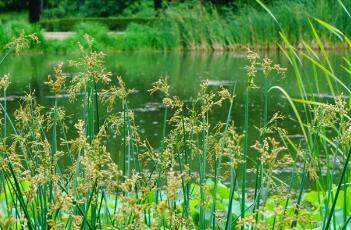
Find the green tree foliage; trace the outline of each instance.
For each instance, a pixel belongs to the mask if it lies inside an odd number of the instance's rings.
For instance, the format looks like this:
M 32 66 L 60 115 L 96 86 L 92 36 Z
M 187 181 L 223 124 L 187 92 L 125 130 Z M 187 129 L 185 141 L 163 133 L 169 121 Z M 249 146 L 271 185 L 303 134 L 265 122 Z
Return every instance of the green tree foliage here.
M 127 9 L 128 13 L 130 8 L 135 8 L 136 6 L 143 7 L 153 5 L 151 0 L 78 0 L 43 0 L 44 9 L 46 10 L 48 15 L 53 16 L 73 15 L 84 16 L 114 16 L 120 14 Z M 200 3 L 207 4 L 209 3 L 220 6 L 236 6 L 246 4 L 255 5 L 255 0 L 184 0 L 162 0 L 162 6 L 183 3 L 193 4 Z M 27 10 L 29 0 L 0 0 L 0 12 L 14 11 Z M 270 3 L 277 0 L 264 0 L 265 3 Z M 157 1 L 157 7 L 161 1 Z
M 63 0 L 61 4 L 61 6 L 65 7 L 65 5 L 68 12 L 68 13 L 79 12 L 80 15 L 85 16 L 107 16 L 119 14 L 129 5 L 136 1 L 134 0 L 103 0 L 99 1 L 93 0 L 79 0 L 75 1 L 67 0 Z
M 126 8 L 131 5 L 141 0 L 98 0 L 100 1 L 92 0 L 44 0 L 44 8 L 47 10 L 56 12 L 58 14 L 62 13 L 67 14 L 77 14 L 81 16 L 107 16 L 119 14 Z M 0 0 L 0 12 L 15 11 L 26 10 L 28 7 L 29 0 Z
M 12 11 L 16 11 L 25 9 L 27 7 L 28 3 L 27 1 L 19 0 L 1 0 L 0 3 L 0 12 Z
M 42 13 L 42 0 L 30 0 L 29 3 L 29 20 L 32 24 L 33 23 L 39 22 L 41 13 Z

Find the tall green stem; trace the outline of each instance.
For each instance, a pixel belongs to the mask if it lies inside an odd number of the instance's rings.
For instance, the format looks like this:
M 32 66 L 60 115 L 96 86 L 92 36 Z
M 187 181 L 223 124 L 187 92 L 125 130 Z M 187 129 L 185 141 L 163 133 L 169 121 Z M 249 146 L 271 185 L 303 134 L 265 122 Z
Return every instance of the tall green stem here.
M 249 85 L 247 85 L 245 93 L 245 108 L 244 127 L 244 135 L 245 133 L 244 140 L 243 158 L 242 169 L 242 185 L 241 204 L 241 218 L 244 218 L 245 216 L 246 193 L 246 175 L 247 163 L 247 159 L 249 147 L 248 133 L 249 129 L 249 124 L 248 126 L 249 120 Z M 241 228 L 244 229 L 244 227 Z
M 338 198 L 343 182 L 346 175 L 347 170 L 349 161 L 351 156 L 351 147 L 350 149 L 347 156 L 346 160 L 344 164 L 343 170 L 341 176 L 336 192 L 331 209 L 331 210 L 328 217 L 327 223 L 325 227 L 326 229 L 324 230 L 328 230 L 330 227 L 331 222 L 336 205 Z

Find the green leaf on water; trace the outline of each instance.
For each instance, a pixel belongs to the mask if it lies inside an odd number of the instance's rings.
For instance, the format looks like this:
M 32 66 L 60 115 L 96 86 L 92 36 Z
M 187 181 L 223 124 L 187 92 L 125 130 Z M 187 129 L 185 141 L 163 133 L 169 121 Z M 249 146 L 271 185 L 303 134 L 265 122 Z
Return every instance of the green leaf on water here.
M 223 199 L 229 199 L 230 197 L 230 188 L 225 185 L 220 181 L 217 184 L 217 196 L 218 196 Z M 214 191 L 215 183 L 210 179 L 209 178 L 206 182 L 206 186 L 207 186 L 211 195 L 214 195 Z M 234 193 L 234 199 L 239 199 L 239 195 L 236 193 Z
M 156 192 L 154 191 L 152 191 L 148 193 L 147 196 L 147 200 L 146 198 L 147 201 L 145 202 L 150 203 L 156 203 Z
M 311 191 L 304 194 L 304 200 L 308 202 L 315 207 L 320 207 L 321 204 L 319 203 L 323 201 L 323 196 L 321 192 L 313 191 Z
M 220 196 L 221 198 L 228 199 L 230 198 L 230 189 L 220 182 L 219 182 L 217 186 L 218 186 L 217 188 L 217 192 Z
M 7 181 L 6 180 L 4 188 L 0 194 L 0 200 L 2 201 L 6 199 L 6 196 L 7 196 L 8 201 L 12 201 L 16 196 L 15 192 L 12 187 L 10 183 Z M 24 192 L 24 193 L 29 191 L 31 185 L 29 181 L 24 181 L 20 182 L 21 191 Z M 6 195 L 5 194 L 6 191 Z

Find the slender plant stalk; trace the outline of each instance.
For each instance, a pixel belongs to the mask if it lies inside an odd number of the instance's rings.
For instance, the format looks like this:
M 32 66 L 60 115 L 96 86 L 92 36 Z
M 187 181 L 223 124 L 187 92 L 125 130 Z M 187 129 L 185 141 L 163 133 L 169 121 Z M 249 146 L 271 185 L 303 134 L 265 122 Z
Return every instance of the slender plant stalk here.
M 230 194 L 228 208 L 226 218 L 225 230 L 233 229 L 232 228 L 232 206 L 234 198 L 235 190 L 235 186 L 237 178 L 237 174 L 235 171 L 234 165 L 234 161 L 233 156 L 231 160 L 232 164 L 231 169 L 231 173 Z
M 218 178 L 221 172 L 221 167 L 222 157 L 224 153 L 224 147 L 222 143 L 221 149 L 221 153 L 219 157 L 215 159 L 215 166 L 214 185 L 213 202 L 212 221 L 212 229 L 214 230 L 216 226 L 216 215 L 215 217 L 216 210 L 217 196 Z M 234 97 L 232 96 L 229 107 L 227 115 L 227 117 L 224 130 L 222 136 L 223 140 L 224 138 L 224 141 L 227 135 L 227 131 L 230 123 L 232 110 Z M 233 85 L 232 95 L 234 95 L 236 86 L 236 84 Z
M 254 200 L 255 202 L 253 208 L 253 212 L 254 214 L 255 210 L 259 209 L 261 197 L 261 189 L 263 177 L 263 166 L 262 166 L 260 157 L 258 154 L 256 161 L 256 178 L 255 185 Z M 263 114 L 263 127 L 267 126 L 268 118 L 268 81 L 267 76 L 265 76 L 263 94 L 264 101 Z M 259 213 L 256 213 L 256 223 L 258 222 L 259 218 Z M 263 133 L 264 134 L 260 135 L 261 142 L 264 138 L 265 134 Z
M 341 188 L 347 171 L 348 165 L 351 155 L 351 147 L 350 150 L 348 152 L 347 158 L 346 158 L 343 169 L 336 192 L 332 205 L 325 228 L 327 230 L 330 228 L 331 221 L 333 216 L 336 205 Z
M 249 133 L 249 85 L 246 86 L 244 103 L 245 105 L 245 109 L 244 114 L 245 112 L 244 119 L 244 146 L 243 150 L 242 177 L 242 182 L 241 201 L 241 219 L 245 218 L 246 195 L 246 177 L 247 161 L 249 146 L 249 142 L 248 137 Z M 245 228 L 241 227 L 242 230 Z

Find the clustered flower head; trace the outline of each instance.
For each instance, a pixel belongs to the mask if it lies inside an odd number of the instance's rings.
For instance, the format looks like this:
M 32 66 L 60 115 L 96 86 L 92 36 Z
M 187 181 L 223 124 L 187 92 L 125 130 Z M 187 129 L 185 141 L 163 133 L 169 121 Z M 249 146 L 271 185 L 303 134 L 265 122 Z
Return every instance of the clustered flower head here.
M 81 54 L 81 58 L 76 61 L 70 61 L 70 65 L 74 66 L 79 69 L 84 71 L 78 73 L 74 75 L 67 90 L 70 97 L 71 101 L 75 100 L 78 93 L 82 90 L 87 90 L 90 84 L 94 86 L 99 83 L 108 84 L 111 80 L 112 72 L 106 71 L 104 58 L 105 54 L 102 52 L 93 51 L 89 51 L 89 50 L 93 49 L 90 46 L 88 51 L 81 45 L 80 46 Z M 85 36 L 86 41 L 90 44 L 92 44 L 91 38 L 89 36 Z
M 168 79 L 166 76 L 165 78 L 161 78 L 157 81 L 153 83 L 153 87 L 149 90 L 147 90 L 151 93 L 149 94 L 153 94 L 158 91 L 162 92 L 167 98 L 170 95 L 169 92 L 170 87 L 168 83 Z
M 282 77 L 286 77 L 285 76 L 287 69 L 282 67 L 278 64 L 273 64 L 272 60 L 266 57 L 261 60 L 261 58 L 258 54 L 253 51 L 249 49 L 247 49 L 247 59 L 249 63 L 245 67 L 248 77 L 248 84 L 250 88 L 257 88 L 254 79 L 261 67 L 262 71 L 262 72 L 265 77 L 268 77 L 272 71 L 275 71 L 275 73 Z
M 127 102 L 127 97 L 131 94 L 135 93 L 137 91 L 134 89 L 129 89 L 126 87 L 126 83 L 123 80 L 121 76 L 117 76 L 118 86 L 112 86 L 107 90 L 102 90 L 102 97 L 103 103 L 107 104 L 109 112 L 110 111 L 111 111 L 116 103 L 116 102 L 118 98 L 124 104 L 128 103 Z
M 315 109 L 314 112 L 314 120 L 316 125 L 323 127 L 331 127 L 335 125 L 339 122 L 341 118 L 347 114 L 346 104 L 344 100 L 343 101 L 342 96 L 338 96 L 340 97 L 336 97 L 335 102 L 334 104 L 323 103 L 319 103 Z
M 39 43 L 40 42 L 39 39 L 36 34 L 32 34 L 26 35 L 23 31 L 19 36 L 14 38 L 7 44 L 6 44 L 5 48 L 11 50 L 13 49 L 17 55 L 20 54 L 22 50 L 29 48 L 31 42 L 34 41 L 35 43 Z
M 56 96 L 67 90 L 71 100 L 76 100 L 79 95 L 83 95 L 82 100 L 84 116 L 78 119 L 69 127 L 65 122 L 69 117 L 56 99 L 54 108 L 48 109 L 40 105 L 36 100 L 33 92 L 29 92 L 23 99 L 13 115 L 14 121 L 14 132 L 0 141 L 0 168 L 4 174 L 5 193 L 16 198 L 16 202 L 10 202 L 0 208 L 0 227 L 5 228 L 16 223 L 25 229 L 38 217 L 44 219 L 50 228 L 66 228 L 81 229 L 85 228 L 154 229 L 164 228 L 195 229 L 199 227 L 196 219 L 200 214 L 207 218 L 208 213 L 216 218 L 220 226 L 225 224 L 227 203 L 230 199 L 228 193 L 234 192 L 234 201 L 241 196 L 236 194 L 236 182 L 232 182 L 233 191 L 221 183 L 223 174 L 232 180 L 240 164 L 249 163 L 243 156 L 243 135 L 230 119 L 232 115 L 230 111 L 226 122 L 210 120 L 212 111 L 225 104 L 233 106 L 235 96 L 225 87 L 221 86 L 214 91 L 205 80 L 201 85 L 199 92 L 193 100 L 187 101 L 171 94 L 167 78 L 163 78 L 154 83 L 149 93 L 161 93 L 165 120 L 162 140 L 159 146 L 154 146 L 147 140 L 140 136 L 135 112 L 128 107 L 128 97 L 136 91 L 128 88 L 122 77 L 117 77 L 118 85 L 111 85 L 112 74 L 104 68 L 104 53 L 93 51 L 93 38 L 85 36 L 88 48 L 81 46 L 81 58 L 71 63 L 80 69 L 69 82 L 63 71 L 63 63 L 55 67 L 53 77 L 49 76 L 47 83 Z M 237 226 L 260 229 L 269 229 L 266 224 L 274 220 L 277 227 L 283 229 L 296 220 L 301 226 L 311 224 L 310 210 L 302 205 L 291 205 L 295 195 L 288 190 L 286 185 L 275 177 L 276 170 L 282 169 L 300 161 L 306 162 L 306 172 L 313 181 L 318 179 L 316 157 L 306 150 L 298 148 L 295 161 L 284 140 L 288 138 L 287 131 L 279 127 L 278 122 L 285 119 L 280 113 L 274 113 L 269 121 L 258 129 L 259 137 L 251 147 L 252 151 L 258 155 L 257 176 L 263 175 L 262 183 L 256 190 L 263 197 L 257 201 L 261 206 L 242 218 L 236 220 Z M 247 57 L 250 63 L 247 67 L 249 87 L 255 87 L 254 79 L 261 66 L 263 74 L 267 77 L 274 72 L 283 76 L 287 71 L 267 58 L 261 59 L 257 53 L 249 50 Z M 323 126 L 332 126 L 348 114 L 345 103 L 342 99 L 337 98 L 334 105 L 322 104 L 316 109 L 315 118 Z M 217 193 L 208 173 L 225 168 L 218 176 Z M 342 122 L 343 139 L 349 139 L 351 135 L 350 123 Z M 117 112 L 98 119 L 100 107 Z M 0 87 L 6 90 L 9 84 L 8 75 L 0 80 Z M 110 143 L 119 144 L 120 148 L 111 152 Z M 27 218 L 24 206 L 29 207 L 31 217 Z M 110 88 L 104 90 L 98 90 L 97 83 Z M 224 207 L 225 211 L 218 209 L 212 213 L 213 206 Z M 12 210 L 19 210 L 14 220 Z M 18 41 L 18 50 L 25 46 Z M 193 167 L 194 162 L 199 164 L 199 169 Z M 15 182 L 19 184 L 20 190 L 14 186 Z M 95 226 L 91 226 L 96 215 Z
M 292 160 L 290 156 L 285 154 L 281 156 L 278 156 L 285 150 L 287 150 L 286 147 L 280 146 L 279 142 L 274 139 L 276 138 L 266 137 L 261 144 L 258 140 L 252 147 L 252 148 L 259 152 L 260 156 L 260 161 L 263 166 L 267 168 L 268 173 L 272 173 L 274 169 L 281 167 L 281 168 L 292 164 Z
M 52 88 L 52 89 L 54 93 L 56 96 L 60 94 L 64 86 L 66 78 L 63 73 L 63 63 L 61 63 L 55 67 L 54 70 L 54 75 L 55 79 L 53 79 L 49 74 L 48 79 L 48 81 L 44 83 L 48 85 Z
M 10 75 L 8 74 L 3 75 L 0 79 L 0 88 L 1 88 L 6 91 L 6 90 L 9 86 L 11 82 L 10 83 L 9 77 L 10 79 Z

